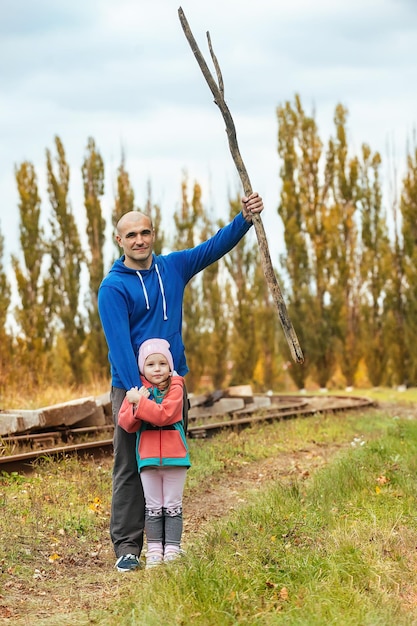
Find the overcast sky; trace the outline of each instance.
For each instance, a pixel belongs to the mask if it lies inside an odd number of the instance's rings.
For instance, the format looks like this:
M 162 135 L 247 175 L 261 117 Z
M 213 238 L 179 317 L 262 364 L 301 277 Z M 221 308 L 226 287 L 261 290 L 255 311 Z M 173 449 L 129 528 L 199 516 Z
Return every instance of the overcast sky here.
M 33 162 L 39 177 L 45 220 L 50 210 L 45 191 L 45 149 L 54 149 L 54 135 L 61 137 L 71 168 L 70 199 L 81 228 L 84 223 L 81 170 L 88 138 L 93 136 L 106 167 L 106 193 L 102 208 L 109 223 L 113 204 L 116 173 L 123 149 L 138 205 L 145 204 L 147 181 L 151 181 L 154 201 L 161 206 L 165 225 L 179 204 L 182 173 L 186 169 L 191 184 L 196 180 L 203 185 L 203 201 L 219 218 L 228 214 L 227 198 L 240 188 L 224 129 L 224 122 L 183 33 L 177 11 L 181 5 L 199 45 L 211 67 L 205 34 L 208 30 L 223 73 L 226 100 L 235 122 L 240 149 L 252 183 L 265 200 L 264 221 L 274 258 L 281 223 L 276 210 L 279 200 L 276 108 L 299 93 L 306 113 L 315 112 L 321 138 L 326 143 L 333 130 L 333 112 L 339 102 L 348 108 L 349 144 L 356 153 L 364 141 L 386 158 L 388 143 L 393 147 L 398 168 L 404 168 L 407 144 L 417 123 L 417 1 L 413 0 L 226 0 L 208 2 L 157 0 L 0 0 L 0 229 L 6 240 L 5 260 L 19 250 L 18 205 L 14 168 L 26 160 Z

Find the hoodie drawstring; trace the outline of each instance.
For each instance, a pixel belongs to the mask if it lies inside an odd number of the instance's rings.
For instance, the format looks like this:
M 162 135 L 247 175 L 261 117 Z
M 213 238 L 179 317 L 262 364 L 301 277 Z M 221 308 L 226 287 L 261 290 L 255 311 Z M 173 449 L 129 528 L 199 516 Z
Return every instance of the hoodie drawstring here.
M 167 312 L 167 307 L 163 284 L 157 264 L 155 264 L 155 268 L 158 278 L 159 285 L 162 297 L 163 305 L 163 317 L 164 321 L 168 319 Z M 142 275 L 139 271 L 135 271 L 141 282 L 142 287 L 147 309 L 148 311 L 150 308 L 149 299 Z
M 138 276 L 141 282 L 142 287 L 147 309 L 148 310 L 150 309 L 149 300 L 146 288 L 144 282 L 144 281 L 139 271 L 135 271 Z
M 163 283 L 160 274 L 159 269 L 157 264 L 155 262 L 155 269 L 158 276 L 158 279 L 161 293 L 163 302 L 163 310 L 164 318 L 162 319 L 166 320 L 168 319 L 167 314 L 167 309 L 165 296 Z

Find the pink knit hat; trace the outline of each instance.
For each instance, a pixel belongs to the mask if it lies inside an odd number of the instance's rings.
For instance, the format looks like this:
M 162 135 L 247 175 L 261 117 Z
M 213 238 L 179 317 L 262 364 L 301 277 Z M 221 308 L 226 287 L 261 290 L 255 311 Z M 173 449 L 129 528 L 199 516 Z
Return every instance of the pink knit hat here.
M 172 374 L 174 369 L 173 358 L 169 348 L 170 348 L 169 342 L 164 339 L 157 338 L 153 338 L 145 341 L 141 344 L 139 351 L 138 358 L 139 370 L 142 375 L 143 373 L 144 365 L 146 360 L 149 355 L 154 354 L 161 354 L 166 357 L 169 366 Z

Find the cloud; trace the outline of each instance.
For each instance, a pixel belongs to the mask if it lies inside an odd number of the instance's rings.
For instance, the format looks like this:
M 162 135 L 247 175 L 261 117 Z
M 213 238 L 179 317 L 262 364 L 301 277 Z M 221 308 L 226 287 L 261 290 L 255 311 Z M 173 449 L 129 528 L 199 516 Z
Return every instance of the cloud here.
M 103 156 L 106 169 L 106 210 L 112 210 L 115 173 L 124 149 L 139 203 L 145 198 L 147 181 L 151 179 L 155 199 L 169 219 L 179 199 L 182 170 L 187 169 L 191 179 L 203 183 L 204 197 L 222 212 L 228 192 L 234 192 L 239 186 L 229 151 L 222 119 L 181 28 L 177 6 L 170 0 L 58 0 L 16 0 L 4 3 L 0 25 L 0 128 L 2 140 L 0 144 L 0 230 L 8 219 L 7 231 L 17 233 L 17 198 L 13 168 L 24 160 L 33 162 L 41 180 L 45 209 L 45 148 L 53 148 L 54 135 L 61 136 L 71 168 L 71 195 L 74 208 L 80 216 L 84 213 L 80 172 L 88 137 L 92 136 Z M 416 121 L 415 59 L 417 54 L 417 6 L 413 0 L 259 0 L 255 3 L 238 0 L 214 0 L 204 3 L 187 0 L 181 3 L 194 35 L 211 68 L 206 36 L 208 30 L 224 76 L 226 99 L 235 121 L 240 147 L 252 181 L 271 207 L 265 220 L 280 228 L 275 209 L 279 201 L 276 107 L 299 93 L 307 113 L 315 112 L 323 142 L 333 131 L 333 112 L 339 101 L 349 109 L 348 125 L 352 150 L 358 150 L 364 141 L 382 152 L 388 137 L 395 137 L 398 154 L 403 161 L 406 139 Z M 18 245 L 17 235 L 6 240 L 7 253 Z

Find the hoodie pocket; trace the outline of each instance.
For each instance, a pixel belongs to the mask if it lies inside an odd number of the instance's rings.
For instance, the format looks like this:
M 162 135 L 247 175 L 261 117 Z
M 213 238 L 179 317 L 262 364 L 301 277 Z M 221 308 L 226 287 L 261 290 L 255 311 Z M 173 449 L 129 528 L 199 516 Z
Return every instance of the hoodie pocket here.
M 181 459 L 187 457 L 187 449 L 179 431 L 175 430 L 145 430 L 141 435 L 139 442 L 138 452 L 141 460 L 148 459 Z
M 157 430 L 147 430 L 142 433 L 140 437 L 138 450 L 139 452 L 140 459 L 159 458 L 161 449 L 160 434 L 161 431 Z
M 177 458 L 185 458 L 187 454 L 187 450 L 180 433 L 178 430 L 161 430 L 161 454 L 162 458 L 168 458 L 172 459 Z

